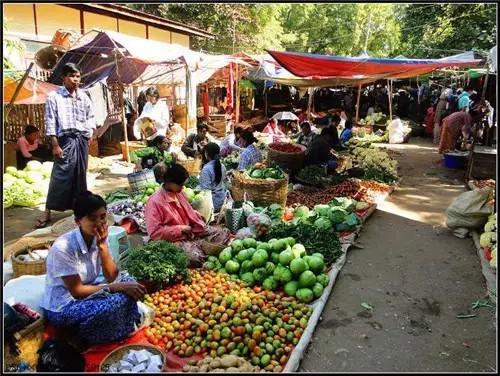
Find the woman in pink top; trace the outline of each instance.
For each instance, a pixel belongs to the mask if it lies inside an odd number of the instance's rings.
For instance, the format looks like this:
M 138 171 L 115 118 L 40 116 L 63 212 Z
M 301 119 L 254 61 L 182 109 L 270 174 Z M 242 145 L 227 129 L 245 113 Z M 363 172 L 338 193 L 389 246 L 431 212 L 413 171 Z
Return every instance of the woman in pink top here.
M 16 146 L 16 162 L 18 170 L 24 169 L 29 161 L 35 160 L 43 162 L 51 160 L 51 153 L 40 141 L 39 129 L 29 124 L 25 129 L 24 135 L 18 139 Z
M 207 226 L 200 214 L 193 209 L 187 200 L 182 190 L 189 176 L 185 168 L 178 164 L 174 164 L 166 170 L 164 177 L 164 184 L 158 191 L 151 196 L 146 205 L 145 212 L 147 233 L 151 240 L 166 240 L 175 243 L 183 249 L 193 264 L 200 264 L 205 257 L 201 244 L 203 240 L 213 243 L 222 244 L 227 244 L 230 238 L 230 231 L 225 228 Z

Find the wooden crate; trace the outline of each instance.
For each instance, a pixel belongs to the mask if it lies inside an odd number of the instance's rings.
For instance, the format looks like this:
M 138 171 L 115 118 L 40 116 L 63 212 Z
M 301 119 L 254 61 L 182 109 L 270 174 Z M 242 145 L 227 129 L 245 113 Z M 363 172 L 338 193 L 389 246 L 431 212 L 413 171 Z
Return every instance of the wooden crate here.
M 491 147 L 475 146 L 471 152 L 468 160 L 468 164 L 466 172 L 466 182 L 473 178 L 478 179 L 495 179 L 496 175 L 496 149 Z

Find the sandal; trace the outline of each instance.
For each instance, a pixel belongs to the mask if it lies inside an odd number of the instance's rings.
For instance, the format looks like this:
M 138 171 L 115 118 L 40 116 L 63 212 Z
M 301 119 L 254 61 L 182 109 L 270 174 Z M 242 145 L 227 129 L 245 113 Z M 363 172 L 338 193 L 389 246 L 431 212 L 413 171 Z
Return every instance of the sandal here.
M 47 227 L 47 226 L 51 221 L 50 217 L 45 219 L 37 219 L 37 224 L 36 222 L 35 228 L 39 229 Z

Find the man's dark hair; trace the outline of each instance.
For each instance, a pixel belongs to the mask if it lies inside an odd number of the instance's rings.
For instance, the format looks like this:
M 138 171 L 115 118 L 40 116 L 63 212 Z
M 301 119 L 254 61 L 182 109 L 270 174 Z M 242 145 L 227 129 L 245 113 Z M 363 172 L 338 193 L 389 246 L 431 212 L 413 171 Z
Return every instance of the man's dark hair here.
M 236 126 L 234 129 L 234 134 L 239 134 L 241 135 L 243 131 L 243 128 L 239 126 Z
M 246 141 L 247 145 L 250 145 L 256 142 L 257 142 L 257 140 L 251 131 L 247 129 L 248 130 L 244 130 L 241 135 L 241 138 Z
M 473 91 L 474 89 L 471 85 L 467 85 L 464 90 L 465 91 Z
M 188 178 L 189 177 L 189 173 L 188 172 L 182 165 L 176 163 L 168 167 L 164 175 L 164 179 L 163 179 L 165 183 L 174 183 L 178 185 L 183 186 Z
M 31 125 L 27 125 L 25 129 L 24 134 L 26 136 L 34 133 L 38 133 L 39 131 L 39 129 L 35 126 Z
M 197 126 L 197 131 L 202 131 L 200 130 L 206 129 L 208 132 L 208 128 L 207 124 L 203 123 L 198 123 Z
M 157 136 L 151 140 L 148 140 L 147 142 L 147 146 L 150 147 L 155 147 L 160 148 L 161 144 L 162 144 L 166 137 L 162 135 L 159 135 Z
M 62 73 L 63 77 L 69 76 L 75 73 L 81 73 L 81 70 L 76 64 L 72 63 L 68 63 L 64 65 L 62 69 Z
M 347 119 L 349 120 L 346 120 L 345 124 L 345 128 L 348 129 L 352 129 L 353 125 L 353 123 L 351 119 Z
M 307 121 L 305 121 L 301 123 L 300 126 L 301 127 L 309 127 L 311 130 L 311 124 Z
M 334 114 L 332 117 L 332 122 L 336 123 L 340 123 L 341 119 L 339 115 L 338 114 Z
M 105 201 L 101 196 L 94 194 L 89 191 L 87 191 L 80 194 L 76 197 L 74 201 L 73 206 L 74 215 L 76 219 L 80 219 L 91 214 L 95 212 L 101 208 L 107 208 L 107 205 Z
M 149 87 L 146 91 L 145 95 L 154 97 L 158 99 L 160 95 L 159 94 L 158 90 L 154 87 Z

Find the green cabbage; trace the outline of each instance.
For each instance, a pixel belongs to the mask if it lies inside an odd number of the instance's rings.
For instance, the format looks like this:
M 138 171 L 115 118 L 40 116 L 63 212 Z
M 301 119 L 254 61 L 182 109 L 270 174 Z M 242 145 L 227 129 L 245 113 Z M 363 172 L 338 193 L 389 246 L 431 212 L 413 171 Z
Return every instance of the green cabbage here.
M 317 229 L 327 231 L 331 230 L 332 226 L 332 224 L 329 219 L 322 217 L 321 217 L 314 222 L 314 225 Z
M 42 163 L 38 161 L 34 160 L 30 161 L 29 161 L 26 166 L 25 171 L 40 171 L 42 168 Z

